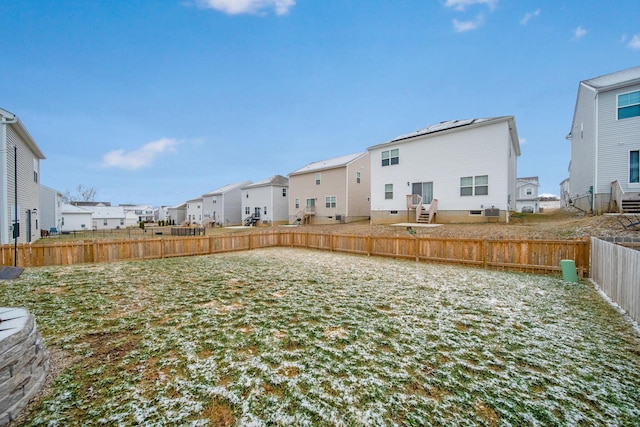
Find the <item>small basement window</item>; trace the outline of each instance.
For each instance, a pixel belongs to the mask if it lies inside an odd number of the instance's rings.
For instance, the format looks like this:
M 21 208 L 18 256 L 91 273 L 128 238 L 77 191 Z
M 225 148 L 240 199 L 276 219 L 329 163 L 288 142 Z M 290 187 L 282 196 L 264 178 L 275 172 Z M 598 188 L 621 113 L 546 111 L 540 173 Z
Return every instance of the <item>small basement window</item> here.
M 397 215 L 398 213 L 398 211 L 396 210 L 391 210 L 390 213 L 392 215 Z
M 469 215 L 474 216 L 481 216 L 482 214 L 482 210 L 470 210 L 469 213 Z

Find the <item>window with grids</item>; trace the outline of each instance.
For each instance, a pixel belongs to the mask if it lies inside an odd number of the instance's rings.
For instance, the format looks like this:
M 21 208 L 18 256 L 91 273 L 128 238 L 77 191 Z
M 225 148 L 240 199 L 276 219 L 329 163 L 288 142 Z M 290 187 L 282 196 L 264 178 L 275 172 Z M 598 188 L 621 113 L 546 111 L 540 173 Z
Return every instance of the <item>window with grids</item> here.
M 640 183 L 640 150 L 630 151 L 629 174 L 629 183 Z
M 316 185 L 320 185 L 321 179 L 321 175 L 322 174 L 319 173 L 315 174 L 315 183 Z
M 484 175 L 480 176 L 476 176 L 460 177 L 460 196 L 471 196 L 488 195 L 488 175 Z
M 328 208 L 336 208 L 337 202 L 337 196 L 326 196 L 325 201 L 325 207 Z
M 356 174 L 356 183 L 361 183 L 361 172 L 357 171 Z
M 399 149 L 394 149 L 390 150 L 382 151 L 382 166 L 396 165 L 399 164 Z
M 385 184 L 385 199 L 393 199 L 393 184 Z
M 618 103 L 617 107 L 618 119 L 623 119 L 640 116 L 640 91 L 623 94 L 618 95 Z

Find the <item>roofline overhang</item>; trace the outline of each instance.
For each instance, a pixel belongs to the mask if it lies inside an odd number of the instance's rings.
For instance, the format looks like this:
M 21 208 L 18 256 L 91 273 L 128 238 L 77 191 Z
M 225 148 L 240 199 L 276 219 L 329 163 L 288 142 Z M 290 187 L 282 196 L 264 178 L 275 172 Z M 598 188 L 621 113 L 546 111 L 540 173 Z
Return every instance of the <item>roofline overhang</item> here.
M 616 90 L 629 86 L 634 86 L 640 84 L 640 78 L 636 79 L 628 80 L 610 85 L 600 87 L 589 84 L 588 81 L 589 80 L 580 82 L 585 86 L 590 88 L 596 92 L 600 93 L 609 91 Z
M 514 116 L 500 116 L 498 117 L 490 118 L 484 121 L 455 127 L 417 135 L 410 135 L 372 146 L 367 149 L 369 151 L 393 146 L 397 144 L 402 144 L 412 139 L 429 138 L 453 133 L 493 124 L 505 121 L 509 123 L 509 131 L 511 135 L 512 142 L 515 148 L 516 156 L 520 156 L 521 152 L 517 130 Z
M 26 144 L 36 156 L 38 159 L 42 160 L 46 159 L 46 158 L 26 128 L 21 121 L 18 116 L 4 109 L 0 108 L 0 116 L 7 117 L 13 122 L 5 124 L 12 126 L 18 134 L 25 142 Z
M 316 172 L 320 172 L 328 170 L 338 169 L 347 167 L 357 160 L 361 159 L 364 156 L 370 153 L 366 151 L 361 153 L 356 157 L 349 161 L 339 165 L 330 166 L 311 169 L 306 171 L 302 171 L 298 170 L 288 174 L 288 177 L 307 174 L 308 173 Z M 317 163 L 316 161 L 312 163 Z M 330 160 L 332 159 L 327 159 Z
M 491 118 L 490 118 L 481 122 L 476 122 L 468 124 L 422 134 L 414 135 L 410 134 L 403 137 L 399 137 L 395 139 L 369 147 L 368 151 L 376 150 L 376 149 L 389 147 L 394 145 L 404 143 L 412 139 L 427 138 L 454 133 L 475 128 L 497 123 L 503 121 L 509 121 L 514 124 L 509 128 L 513 138 L 518 142 L 516 151 L 518 156 L 520 155 L 519 140 L 517 137 L 517 131 L 515 131 L 515 123 L 514 116 L 500 116 Z

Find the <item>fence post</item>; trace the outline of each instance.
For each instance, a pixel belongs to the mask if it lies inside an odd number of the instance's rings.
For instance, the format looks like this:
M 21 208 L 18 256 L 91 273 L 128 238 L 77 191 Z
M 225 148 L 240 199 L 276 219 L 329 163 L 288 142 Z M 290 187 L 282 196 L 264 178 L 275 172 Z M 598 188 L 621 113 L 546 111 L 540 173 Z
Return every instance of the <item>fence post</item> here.
M 488 240 L 484 238 L 481 242 L 482 261 L 483 267 L 485 270 L 487 268 L 488 262 L 488 255 L 489 257 L 488 250 Z

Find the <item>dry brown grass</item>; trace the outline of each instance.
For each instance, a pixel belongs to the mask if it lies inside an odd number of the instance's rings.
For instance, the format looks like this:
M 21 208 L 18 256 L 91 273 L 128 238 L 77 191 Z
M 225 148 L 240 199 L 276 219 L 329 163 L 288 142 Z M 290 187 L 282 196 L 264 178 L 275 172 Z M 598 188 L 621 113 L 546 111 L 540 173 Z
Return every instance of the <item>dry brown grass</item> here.
M 465 238 L 503 238 L 526 239 L 556 239 L 581 238 L 593 236 L 600 237 L 619 236 L 640 237 L 640 231 L 625 229 L 614 216 L 586 216 L 582 213 L 559 209 L 554 209 L 541 214 L 513 214 L 508 224 L 491 222 L 481 223 L 453 224 L 443 224 L 437 227 L 412 227 L 418 237 Z M 382 225 L 370 225 L 368 221 L 345 224 L 325 225 L 306 225 L 289 228 L 290 231 L 342 234 L 369 235 L 407 235 L 407 230 L 405 226 Z M 230 232 L 264 232 L 273 229 L 269 227 L 257 227 L 244 229 L 219 229 L 207 230 L 207 234 Z

